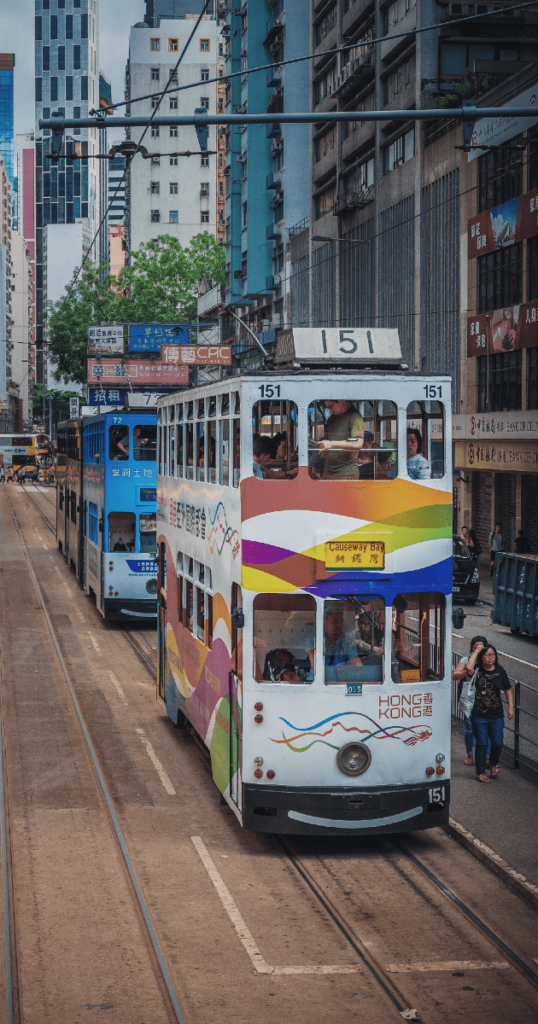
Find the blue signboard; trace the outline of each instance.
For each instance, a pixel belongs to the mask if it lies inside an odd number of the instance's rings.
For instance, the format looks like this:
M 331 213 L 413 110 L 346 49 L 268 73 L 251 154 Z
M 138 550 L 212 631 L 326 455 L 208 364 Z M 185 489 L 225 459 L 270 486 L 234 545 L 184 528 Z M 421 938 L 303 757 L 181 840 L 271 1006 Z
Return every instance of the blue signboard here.
M 157 497 L 156 488 L 140 488 L 140 502 L 155 502 Z
M 160 353 L 161 345 L 174 344 L 189 344 L 189 327 L 185 324 L 131 324 L 128 329 L 129 333 L 129 352 L 143 352 Z

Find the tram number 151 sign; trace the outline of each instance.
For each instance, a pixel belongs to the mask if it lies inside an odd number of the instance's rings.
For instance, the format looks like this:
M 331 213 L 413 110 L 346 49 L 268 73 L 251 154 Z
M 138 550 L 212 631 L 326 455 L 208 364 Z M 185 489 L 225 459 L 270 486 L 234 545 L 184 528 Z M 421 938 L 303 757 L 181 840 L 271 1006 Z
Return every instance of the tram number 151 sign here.
M 357 328 L 340 329 L 332 328 L 321 329 L 309 328 L 295 328 L 280 332 L 278 339 L 275 360 L 276 364 L 291 360 L 297 360 L 302 363 L 329 363 L 340 364 L 353 363 L 394 365 L 400 363 L 402 358 L 398 330 L 385 328 Z

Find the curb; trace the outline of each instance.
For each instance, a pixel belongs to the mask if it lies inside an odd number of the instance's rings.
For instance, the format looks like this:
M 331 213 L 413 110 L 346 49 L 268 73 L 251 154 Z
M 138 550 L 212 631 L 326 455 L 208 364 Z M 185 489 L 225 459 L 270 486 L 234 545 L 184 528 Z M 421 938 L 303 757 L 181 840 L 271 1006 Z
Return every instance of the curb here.
M 538 887 L 526 879 L 524 875 L 517 872 L 489 847 L 478 839 L 454 819 L 450 817 L 449 824 L 442 826 L 443 830 L 464 847 L 518 895 L 529 902 L 538 910 Z

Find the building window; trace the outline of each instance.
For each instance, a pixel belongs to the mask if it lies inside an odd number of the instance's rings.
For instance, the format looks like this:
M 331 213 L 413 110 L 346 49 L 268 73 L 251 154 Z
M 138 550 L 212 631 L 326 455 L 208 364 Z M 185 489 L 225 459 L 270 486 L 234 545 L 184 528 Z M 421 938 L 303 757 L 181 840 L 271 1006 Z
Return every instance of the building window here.
M 58 78 L 54 76 L 51 76 L 50 81 L 50 99 L 52 103 L 58 100 Z
M 209 107 L 210 101 L 208 97 L 201 97 L 200 102 L 200 106 L 206 108 L 204 109 L 209 110 Z
M 76 44 L 73 48 L 73 66 L 74 70 L 81 70 L 81 49 L 80 45 Z
M 533 301 L 538 299 L 538 236 L 528 240 L 527 256 L 528 274 L 527 301 Z
M 416 0 L 395 0 L 384 10 L 384 27 L 385 33 L 389 33 L 396 24 L 403 19 L 410 9 L 416 7 Z
M 527 409 L 538 409 L 538 348 L 531 348 L 526 350 L 527 354 Z
M 388 146 L 384 149 L 384 174 L 388 173 L 413 157 L 415 152 L 415 134 L 414 129 L 412 129 L 395 140 Z
M 334 125 L 315 140 L 315 160 L 318 162 L 335 150 L 336 141 L 336 126 Z
M 160 183 L 157 181 L 151 181 L 150 186 L 150 190 L 152 194 L 160 194 Z
M 210 40 L 207 38 L 201 38 L 200 41 L 200 52 L 210 52 Z
M 174 182 L 170 182 L 170 194 L 174 195 L 178 194 L 178 183 Z
M 81 16 L 81 39 L 88 39 L 88 14 L 84 13 Z
M 58 71 L 65 71 L 65 46 L 58 46 Z
M 201 81 L 206 83 L 209 79 L 209 70 L 207 69 L 202 69 L 201 72 Z
M 178 98 L 176 97 L 171 97 L 169 102 L 169 106 L 171 110 L 177 110 L 178 108 Z
M 160 42 L 161 44 L 160 38 L 152 37 L 150 39 L 150 51 L 155 52 L 160 52 Z
M 170 137 L 178 138 L 178 127 L 176 126 L 170 126 Z
M 42 41 L 42 16 L 35 16 L 35 41 Z
M 319 103 L 327 96 L 331 94 L 336 80 L 337 70 L 337 66 L 334 62 L 330 67 L 321 74 L 314 84 L 315 102 Z
M 506 247 L 478 258 L 479 302 L 479 314 L 519 304 L 522 300 L 522 242 Z
M 65 20 L 65 26 L 66 40 L 73 40 L 73 16 L 68 14 Z
M 323 41 L 330 33 L 337 23 L 337 5 L 335 4 L 327 10 L 315 26 L 315 42 L 317 48 Z
M 385 77 L 383 84 L 384 104 L 390 104 L 394 99 L 400 93 L 415 80 L 415 56 L 413 55 L 406 61 L 402 63 Z
M 43 78 L 39 77 L 35 79 L 35 99 L 37 103 L 42 102 L 42 79 Z
M 208 223 L 209 221 L 209 212 L 207 211 L 201 211 L 201 216 L 200 218 L 202 223 Z
M 177 166 L 178 164 L 178 157 L 176 156 L 171 156 L 170 159 L 170 165 L 173 166 Z
M 522 389 L 522 350 L 479 357 L 477 370 L 478 386 L 477 404 L 479 412 L 497 412 L 521 409 Z
M 58 19 L 57 15 L 51 15 L 50 20 L 50 39 L 54 40 L 58 38 Z
M 66 90 L 66 101 L 73 101 L 73 76 L 66 76 L 65 82 Z
M 160 221 L 160 211 L 158 210 L 151 210 L 151 222 L 155 223 L 159 223 Z
M 152 81 L 159 81 L 160 79 L 160 69 L 158 68 L 152 68 L 151 71 L 151 77 Z
M 201 167 L 208 167 L 209 165 L 209 156 L 205 155 L 201 155 Z
M 169 214 L 169 222 L 177 224 L 178 222 L 178 211 L 176 210 L 171 210 Z
M 160 99 L 160 97 L 152 97 L 151 101 L 151 105 L 152 109 L 157 109 L 159 105 Z
M 538 125 L 527 131 L 528 140 L 530 144 L 528 155 L 528 189 L 532 190 L 538 187 Z
M 333 181 L 329 187 L 315 197 L 314 203 L 315 207 L 315 218 L 318 219 L 326 213 L 332 213 L 336 196 L 336 183 Z
M 521 150 L 513 148 L 522 142 L 522 137 L 518 136 L 510 141 L 507 145 L 490 151 L 478 159 L 479 183 L 479 212 L 483 212 L 508 201 L 521 195 L 523 191 L 523 158 Z
M 169 52 L 178 52 L 179 48 L 179 43 L 178 38 L 168 38 L 168 48 Z
M 248 205 L 246 201 L 242 203 L 242 228 L 246 228 L 247 226 L 247 215 Z
M 83 77 L 80 79 L 81 91 L 81 100 L 88 100 L 88 77 Z
M 160 130 L 159 126 L 152 125 L 151 132 L 152 137 L 157 138 L 160 136 Z
M 43 72 L 50 71 L 50 46 L 43 46 L 42 55 L 42 68 Z

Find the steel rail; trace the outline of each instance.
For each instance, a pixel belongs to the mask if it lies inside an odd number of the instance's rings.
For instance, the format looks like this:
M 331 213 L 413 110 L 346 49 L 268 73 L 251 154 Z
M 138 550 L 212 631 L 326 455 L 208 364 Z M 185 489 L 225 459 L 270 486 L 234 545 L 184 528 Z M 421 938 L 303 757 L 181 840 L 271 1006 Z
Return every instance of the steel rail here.
M 134 637 L 127 627 L 124 627 L 124 632 L 135 649 L 138 655 L 155 678 L 157 677 L 157 669 L 139 643 Z
M 2 892 L 3 904 L 4 965 L 5 969 L 5 1000 L 6 1020 L 7 1024 L 13 1024 L 14 1016 L 12 978 L 11 940 L 10 917 L 9 880 L 5 799 L 4 752 L 3 729 L 3 716 L 0 702 L 0 812 L 1 846 Z
M 24 492 L 39 514 L 43 519 L 48 527 L 50 529 L 54 536 L 56 536 L 56 529 L 52 525 L 33 498 L 25 488 Z
M 47 625 L 77 716 L 110 816 L 131 884 L 134 890 L 153 953 L 158 963 L 171 1005 L 174 1011 L 178 1024 L 186 1024 L 179 1003 L 160 945 L 154 930 L 148 910 L 135 873 L 117 816 L 103 775 L 66 665 L 51 621 L 46 606 L 16 515 L 7 493 L 5 492 L 7 502 L 22 549 Z

